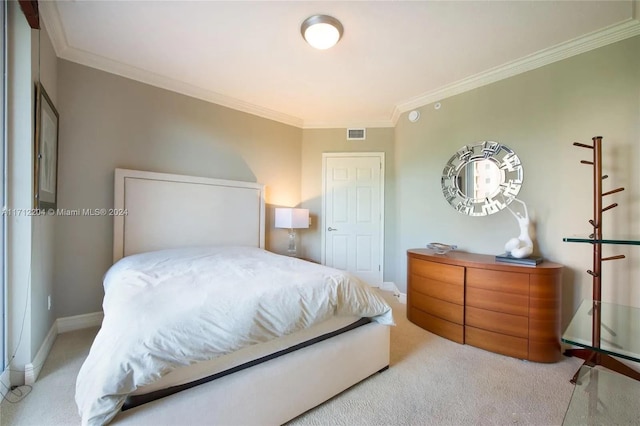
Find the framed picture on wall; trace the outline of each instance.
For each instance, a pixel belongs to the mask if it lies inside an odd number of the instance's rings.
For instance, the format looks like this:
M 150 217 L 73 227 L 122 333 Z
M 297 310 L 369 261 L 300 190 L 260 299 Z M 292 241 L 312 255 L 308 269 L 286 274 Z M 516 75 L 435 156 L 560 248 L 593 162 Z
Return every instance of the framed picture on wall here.
M 56 209 L 57 201 L 57 168 L 59 115 L 52 102 L 41 83 L 37 86 L 36 119 L 35 167 L 35 207 L 39 209 Z

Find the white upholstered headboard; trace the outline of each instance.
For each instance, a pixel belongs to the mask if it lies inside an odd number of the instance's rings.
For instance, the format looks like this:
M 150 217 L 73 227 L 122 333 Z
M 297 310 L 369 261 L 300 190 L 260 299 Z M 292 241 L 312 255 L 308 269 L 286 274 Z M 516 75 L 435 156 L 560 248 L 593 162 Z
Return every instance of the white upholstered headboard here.
M 216 245 L 236 245 L 265 247 L 265 219 L 264 186 L 256 183 L 215 179 L 122 169 L 115 169 L 114 234 L 113 257 L 114 262 L 125 256 L 148 251 L 189 246 Z

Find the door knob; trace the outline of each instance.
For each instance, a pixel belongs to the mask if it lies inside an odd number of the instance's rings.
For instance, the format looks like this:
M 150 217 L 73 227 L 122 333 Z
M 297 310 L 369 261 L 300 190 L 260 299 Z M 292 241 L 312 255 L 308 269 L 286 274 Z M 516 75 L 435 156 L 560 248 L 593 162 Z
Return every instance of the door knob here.
M 337 231 L 337 229 L 330 227 L 329 226 L 328 231 Z

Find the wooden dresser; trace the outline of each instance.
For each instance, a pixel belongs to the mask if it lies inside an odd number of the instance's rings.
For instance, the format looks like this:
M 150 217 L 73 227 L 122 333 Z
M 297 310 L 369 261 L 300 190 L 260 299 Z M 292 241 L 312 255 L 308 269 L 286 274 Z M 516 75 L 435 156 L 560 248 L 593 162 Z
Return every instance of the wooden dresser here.
M 557 362 L 561 357 L 560 332 L 561 278 L 562 266 L 551 262 L 544 262 L 534 267 L 495 262 L 495 256 L 474 254 L 454 251 L 444 255 L 438 255 L 427 249 L 408 249 L 407 316 L 410 321 L 427 330 L 461 344 L 468 344 L 494 352 L 522 359 L 539 362 Z

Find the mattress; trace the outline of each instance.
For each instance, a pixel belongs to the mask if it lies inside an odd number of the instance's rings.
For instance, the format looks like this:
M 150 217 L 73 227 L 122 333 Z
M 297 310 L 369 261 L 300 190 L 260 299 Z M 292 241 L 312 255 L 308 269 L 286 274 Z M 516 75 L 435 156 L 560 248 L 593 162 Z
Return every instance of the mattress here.
M 159 380 L 151 384 L 139 388 L 130 394 L 122 409 L 124 411 L 145 403 L 158 399 L 255 365 L 301 348 L 346 332 L 370 322 L 370 319 L 353 316 L 341 316 L 331 318 L 317 325 L 277 339 L 243 348 L 233 353 L 207 361 L 202 362 L 179 368 L 164 376 Z

